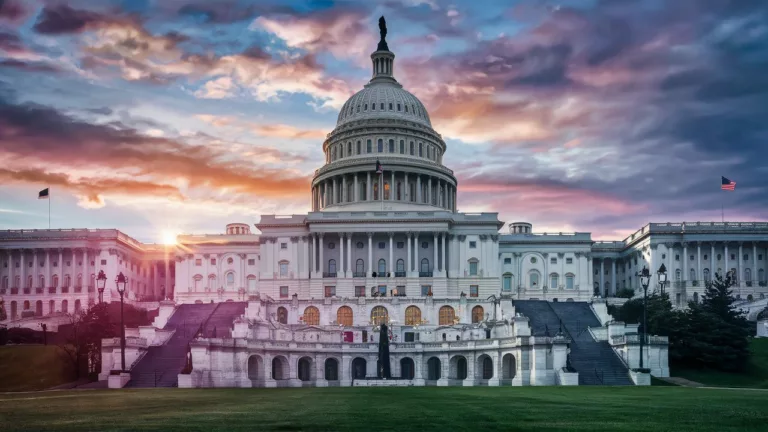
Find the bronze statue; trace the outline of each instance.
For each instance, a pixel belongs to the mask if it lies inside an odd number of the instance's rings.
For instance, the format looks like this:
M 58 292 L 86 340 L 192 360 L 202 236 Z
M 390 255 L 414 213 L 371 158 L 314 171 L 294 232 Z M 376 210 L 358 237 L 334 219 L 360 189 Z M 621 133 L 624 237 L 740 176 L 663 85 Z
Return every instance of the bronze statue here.
M 379 23 L 380 34 L 381 38 L 377 48 L 378 51 L 388 51 L 388 47 L 385 39 L 387 34 L 387 30 L 386 23 L 384 16 L 380 16 Z

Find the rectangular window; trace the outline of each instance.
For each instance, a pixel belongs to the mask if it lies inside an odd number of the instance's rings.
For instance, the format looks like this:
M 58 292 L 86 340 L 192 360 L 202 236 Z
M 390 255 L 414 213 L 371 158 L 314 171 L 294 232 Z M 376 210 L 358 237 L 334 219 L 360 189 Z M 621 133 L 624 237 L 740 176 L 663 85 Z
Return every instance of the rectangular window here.
M 325 289 L 325 296 L 326 298 L 335 297 L 336 293 L 335 286 L 326 286 Z
M 735 254 L 731 254 L 730 257 L 731 260 L 735 260 Z
M 571 264 L 573 263 L 573 259 L 571 258 L 566 258 L 566 264 Z
M 511 264 L 511 258 L 504 258 L 504 264 Z
M 471 285 L 470 288 L 470 297 L 478 297 L 479 293 L 478 285 Z
M 550 264 L 557 264 L 557 258 L 551 258 L 550 260 Z
M 288 298 L 289 295 L 288 292 L 289 287 L 287 286 L 282 286 L 278 289 L 280 290 L 279 294 L 280 298 Z
M 476 276 L 478 271 L 478 262 L 474 261 L 471 261 L 469 264 L 469 270 L 470 276 Z
M 280 243 L 280 248 L 283 249 L 283 250 L 288 248 L 287 243 Z
M 574 277 L 570 275 L 567 275 L 566 278 L 566 289 L 574 289 Z
M 512 283 L 511 276 L 506 275 L 506 276 L 503 277 L 503 290 L 506 291 L 511 291 L 512 286 L 511 288 Z
M 476 241 L 470 241 L 469 244 L 469 248 L 473 249 L 476 248 Z
M 71 267 L 71 261 L 66 261 L 66 265 L 67 267 Z M 32 267 L 32 263 L 30 261 L 29 266 L 30 267 Z
M 248 259 L 247 264 L 251 266 L 255 265 L 255 259 Z
M 404 247 L 404 242 L 397 242 L 397 249 L 403 249 Z
M 103 259 L 101 261 L 101 265 L 105 265 L 107 264 L 107 260 Z
M 53 262 L 53 267 L 58 267 L 58 262 Z M 5 266 L 7 269 L 7 263 L 6 261 Z
M 406 286 L 397 286 L 396 289 L 396 295 L 398 296 L 402 296 L 402 297 L 406 296 Z
M 748 261 L 749 257 L 748 254 L 744 254 L 743 257 L 744 261 Z M 693 255 L 690 256 L 693 257 Z
M 412 142 L 410 142 L 410 155 L 414 155 L 414 143 Z
M 431 295 L 431 285 L 422 285 L 421 288 L 421 295 L 423 296 L 427 296 Z
M 372 140 L 368 139 L 366 143 L 366 152 L 368 153 L 372 153 Z
M 758 260 L 762 261 L 763 259 L 763 255 L 761 254 L 758 255 Z
M 284 262 L 280 262 L 282 263 L 279 263 L 279 268 L 280 276 L 284 277 L 288 275 L 288 263 Z
M 217 264 L 217 260 L 214 258 L 212 258 L 210 263 L 211 265 L 215 265 Z
M 195 259 L 195 265 L 197 266 L 201 266 L 202 264 L 202 260 L 200 259 Z
M 387 291 L 387 286 L 385 285 L 379 285 L 378 288 L 378 292 L 380 297 L 386 297 Z
M 675 255 L 675 260 L 678 261 L 680 260 L 680 256 L 679 255 Z
M 366 287 L 364 286 L 356 286 L 355 289 L 355 297 L 365 297 L 365 291 Z
M 378 248 L 381 249 L 385 249 L 385 242 L 378 242 Z
M 414 332 L 405 332 L 404 335 L 404 341 L 407 342 L 415 342 L 415 337 L 416 333 Z
M 423 143 L 419 143 L 418 155 L 419 157 L 423 157 Z

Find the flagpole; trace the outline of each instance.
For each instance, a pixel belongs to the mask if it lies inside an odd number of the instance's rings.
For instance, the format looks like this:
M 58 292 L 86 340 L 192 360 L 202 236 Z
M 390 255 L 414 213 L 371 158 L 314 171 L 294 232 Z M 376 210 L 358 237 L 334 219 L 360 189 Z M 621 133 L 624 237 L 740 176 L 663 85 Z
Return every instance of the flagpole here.
M 49 231 L 51 228 L 51 198 L 50 189 L 49 187 L 48 193 L 49 211 Z

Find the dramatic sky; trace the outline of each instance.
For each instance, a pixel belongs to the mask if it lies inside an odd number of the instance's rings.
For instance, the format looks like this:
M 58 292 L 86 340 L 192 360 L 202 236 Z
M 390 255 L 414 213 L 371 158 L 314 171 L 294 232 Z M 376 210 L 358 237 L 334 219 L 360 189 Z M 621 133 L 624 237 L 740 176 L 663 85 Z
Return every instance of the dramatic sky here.
M 766 220 L 768 205 L 768 0 L 470 0 L 307 1 L 239 0 L 0 0 L 0 229 L 46 228 L 49 202 L 37 199 L 38 190 L 51 187 L 52 227 L 118 228 L 143 241 L 160 241 L 160 232 L 220 233 L 228 222 L 256 223 L 262 213 L 303 213 L 309 210 L 309 183 L 314 170 L 324 163 L 321 146 L 325 134 L 333 129 L 339 107 L 370 78 L 369 54 L 376 48 L 379 15 L 387 16 L 389 48 L 396 53 L 396 78 L 423 101 L 449 148 L 444 161 L 458 175 L 460 211 L 497 211 L 501 220 L 533 222 L 535 231 L 590 231 L 595 239 L 620 239 L 648 222 L 721 220 L 721 202 L 728 220 Z M 736 192 L 722 192 L 719 187 L 721 174 L 737 182 Z

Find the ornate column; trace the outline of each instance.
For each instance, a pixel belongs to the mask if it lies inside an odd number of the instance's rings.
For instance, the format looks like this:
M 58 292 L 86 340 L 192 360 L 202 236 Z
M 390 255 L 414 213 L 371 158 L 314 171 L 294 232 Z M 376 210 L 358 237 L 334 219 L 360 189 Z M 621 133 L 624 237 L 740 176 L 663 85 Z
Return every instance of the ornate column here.
M 423 201 L 421 183 L 421 175 L 417 174 L 416 187 L 416 199 L 417 203 L 421 204 Z
M 309 267 L 311 273 L 311 277 L 317 277 L 317 247 L 316 236 L 314 233 L 310 233 L 311 243 L 311 250 L 310 257 L 311 263 Z
M 367 233 L 368 239 L 368 258 L 366 271 L 367 275 L 367 277 L 372 277 L 373 268 L 372 261 L 372 239 L 373 235 L 372 231 Z
M 388 233 L 389 237 L 389 273 L 393 275 L 394 275 L 393 250 L 394 249 L 393 240 L 394 232 L 390 232 Z
M 728 245 L 726 241 L 724 244 L 724 251 L 725 267 L 723 270 L 724 274 L 720 276 L 724 277 L 727 274 L 730 269 L 729 268 L 729 264 Z
M 410 201 L 410 189 L 408 179 L 408 171 L 404 172 L 404 187 L 403 192 L 402 199 L 405 203 Z
M 33 269 L 31 273 L 32 277 L 32 287 L 36 286 L 38 282 L 38 252 L 37 250 L 33 250 Z
M 25 253 L 25 249 L 20 249 L 20 270 L 21 268 L 20 275 L 19 286 L 15 287 L 21 292 L 23 287 L 26 282 L 26 270 Z
M 413 233 L 411 232 L 406 232 L 407 242 L 407 254 L 406 275 L 410 277 L 410 273 L 413 271 L 412 264 L 412 244 L 411 240 Z
M 665 244 L 667 248 L 667 262 L 668 282 L 665 288 L 666 290 L 673 285 L 668 281 L 673 281 L 674 277 L 672 264 L 672 260 L 674 252 L 674 243 L 669 242 Z
M 432 177 L 430 176 L 428 176 L 428 180 L 427 199 L 427 203 L 430 205 L 432 205 Z
M 432 268 L 433 273 L 433 277 L 438 270 L 438 234 L 435 232 L 433 232 L 433 252 L 434 259 Z M 431 182 L 431 177 L 430 180 Z
M 600 260 L 600 283 L 599 296 L 602 297 L 604 296 L 604 258 L 601 257 Z
M 8 249 L 6 251 L 8 262 L 9 269 L 8 273 L 8 288 L 13 288 L 14 286 L 14 274 L 13 270 L 15 266 L 14 266 L 12 250 Z
M 744 280 L 743 261 L 743 242 L 738 242 L 739 248 L 739 252 L 737 258 L 738 286 L 742 286 Z
M 372 192 L 371 173 L 367 171 L 366 195 L 366 200 L 364 201 L 371 201 L 372 199 Z
M 715 254 L 715 247 L 714 242 L 709 243 L 711 247 L 710 262 L 710 280 L 712 279 L 714 275 L 717 270 L 715 259 L 716 255 Z
M 354 196 L 352 200 L 349 201 L 354 202 L 360 201 L 359 200 L 359 190 L 358 175 L 356 172 L 354 175 Z
M 391 173 L 390 194 L 390 201 L 395 201 L 396 186 L 395 183 L 395 173 L 394 169 Z
M 347 236 L 347 270 L 348 274 L 344 277 L 350 277 L 354 271 L 351 264 L 352 237 L 354 235 L 350 232 Z
M 340 277 L 346 277 L 345 262 L 344 248 L 345 238 L 345 233 L 339 233 L 340 252 L 339 259 L 339 269 L 336 270 L 340 273 Z
M 324 274 L 326 268 L 324 258 L 324 243 L 323 239 L 324 237 L 324 233 L 318 233 L 319 251 L 319 262 L 321 277 L 322 277 L 323 272 Z
M 752 253 L 753 261 L 753 265 L 751 277 L 753 287 L 759 287 L 759 271 L 757 265 L 757 241 L 752 242 L 753 248 L 753 255 Z
M 447 276 L 446 257 L 446 247 L 447 233 L 445 232 L 443 233 L 442 234 L 442 257 L 441 270 L 445 276 L 446 274 Z
M 347 183 L 346 179 L 347 175 L 342 175 L 342 181 L 341 202 L 345 203 L 349 201 Z
M 617 292 L 616 281 L 616 262 L 615 258 L 611 258 L 611 290 L 610 294 L 614 294 Z
M 701 256 L 701 242 L 697 242 L 697 265 L 696 276 L 696 280 L 701 280 L 702 278 Z
M 45 249 L 45 280 L 46 282 L 43 287 L 44 293 L 47 288 L 47 287 L 51 285 L 51 270 L 50 253 L 49 249 Z
M 688 276 L 687 269 L 688 256 L 687 249 L 688 242 L 684 242 L 682 243 L 683 249 L 683 266 L 682 273 L 683 271 L 682 280 L 682 286 L 684 290 L 683 301 L 685 301 L 685 288 L 687 285 L 686 281 L 687 281 Z
M 88 293 L 88 287 L 90 284 L 90 277 L 89 264 L 88 251 L 87 247 L 83 249 L 83 262 L 84 274 L 83 278 L 84 282 L 84 288 L 85 286 L 84 292 Z

